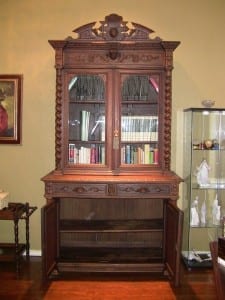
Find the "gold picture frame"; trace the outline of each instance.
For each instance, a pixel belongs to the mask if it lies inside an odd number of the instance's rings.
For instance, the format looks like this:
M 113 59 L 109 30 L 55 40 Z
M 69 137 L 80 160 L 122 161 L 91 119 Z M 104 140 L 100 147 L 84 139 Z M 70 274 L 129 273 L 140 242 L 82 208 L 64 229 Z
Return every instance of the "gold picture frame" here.
M 22 115 L 21 117 L 22 109 L 22 87 L 23 75 L 19 74 L 14 74 L 12 75 L 0 75 L 0 144 L 21 144 Z

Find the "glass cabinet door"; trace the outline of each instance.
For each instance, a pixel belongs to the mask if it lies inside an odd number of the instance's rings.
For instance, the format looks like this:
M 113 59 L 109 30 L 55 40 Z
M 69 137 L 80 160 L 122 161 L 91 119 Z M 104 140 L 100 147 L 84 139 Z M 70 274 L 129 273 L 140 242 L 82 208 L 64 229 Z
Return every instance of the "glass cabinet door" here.
M 105 146 L 106 136 L 105 120 L 106 112 L 106 88 L 105 84 L 106 80 L 106 74 L 80 74 L 79 73 L 68 76 L 68 129 L 66 135 L 68 138 L 68 154 L 67 161 L 69 165 L 74 167 L 80 165 L 86 164 L 101 165 L 105 165 L 106 161 L 106 144 Z
M 124 73 L 120 74 L 121 90 L 120 98 L 121 96 L 120 129 L 121 143 L 120 152 L 120 159 L 121 167 L 133 167 L 133 165 L 140 165 L 148 167 L 157 167 L 159 163 L 159 104 L 159 74 L 141 73 L 128 74 Z
M 71 73 L 67 74 L 66 79 L 68 107 L 68 126 L 65 130 L 65 136 L 67 141 L 67 154 L 66 165 L 71 169 L 89 165 L 94 168 L 98 167 L 102 168 L 115 169 L 131 168 L 135 165 L 143 169 L 155 168 L 159 167 L 160 162 L 159 131 L 159 89 L 160 75 L 147 72 L 133 73 L 122 71 L 116 72 L 110 71 L 91 73 Z
M 183 248 L 188 266 L 199 266 L 210 265 L 211 261 L 209 247 L 209 242 L 218 238 L 222 233 L 222 220 L 225 215 L 225 121 L 225 110 L 219 109 L 196 109 L 185 110 L 185 124 L 184 171 L 184 179 L 186 184 L 184 187 L 184 195 L 185 215 L 183 241 Z

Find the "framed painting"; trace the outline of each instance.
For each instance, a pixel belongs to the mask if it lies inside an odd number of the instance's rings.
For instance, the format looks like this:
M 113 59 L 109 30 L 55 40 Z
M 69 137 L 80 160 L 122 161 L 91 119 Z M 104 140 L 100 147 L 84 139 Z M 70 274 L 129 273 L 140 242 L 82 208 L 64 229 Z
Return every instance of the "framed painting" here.
M 22 121 L 21 117 L 22 109 L 22 87 L 23 75 L 0 75 L 0 144 L 21 144 L 21 133 L 22 127 L 21 123 Z

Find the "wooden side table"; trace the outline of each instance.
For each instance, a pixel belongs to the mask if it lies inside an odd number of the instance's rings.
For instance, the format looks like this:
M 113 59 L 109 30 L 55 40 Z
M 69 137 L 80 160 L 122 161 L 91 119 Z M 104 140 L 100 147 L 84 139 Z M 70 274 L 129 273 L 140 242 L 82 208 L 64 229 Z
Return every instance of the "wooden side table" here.
M 10 220 L 14 222 L 14 243 L 0 243 L 0 261 L 10 261 L 15 260 L 16 266 L 16 273 L 19 274 L 20 268 L 20 257 L 26 250 L 26 258 L 29 258 L 30 243 L 29 242 L 29 218 L 38 207 L 33 206 L 29 206 L 29 203 L 8 203 L 8 207 L 6 207 L 0 210 L 0 220 Z M 26 229 L 26 239 L 25 243 L 19 243 L 19 220 L 24 220 Z

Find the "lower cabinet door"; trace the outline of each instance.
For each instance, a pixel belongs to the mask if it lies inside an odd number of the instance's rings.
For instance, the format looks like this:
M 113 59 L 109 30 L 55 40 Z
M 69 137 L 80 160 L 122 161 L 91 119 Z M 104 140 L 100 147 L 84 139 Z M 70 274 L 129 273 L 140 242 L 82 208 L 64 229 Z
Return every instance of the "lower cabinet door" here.
M 43 277 L 46 278 L 49 276 L 56 267 L 57 250 L 58 246 L 57 244 L 58 238 L 58 210 L 59 212 L 58 206 L 59 208 L 58 201 L 52 201 L 43 207 L 42 206 L 41 215 L 41 223 L 42 231 L 41 233 L 42 237 L 42 259 Z
M 164 242 L 165 252 L 165 263 L 167 272 L 168 272 L 172 282 L 173 282 L 174 286 L 179 286 L 180 282 L 180 273 L 181 253 L 182 239 L 183 217 L 183 212 L 179 208 L 168 201 L 165 201 L 165 207 L 164 211 L 165 215 L 164 219 L 165 223 L 165 238 Z

